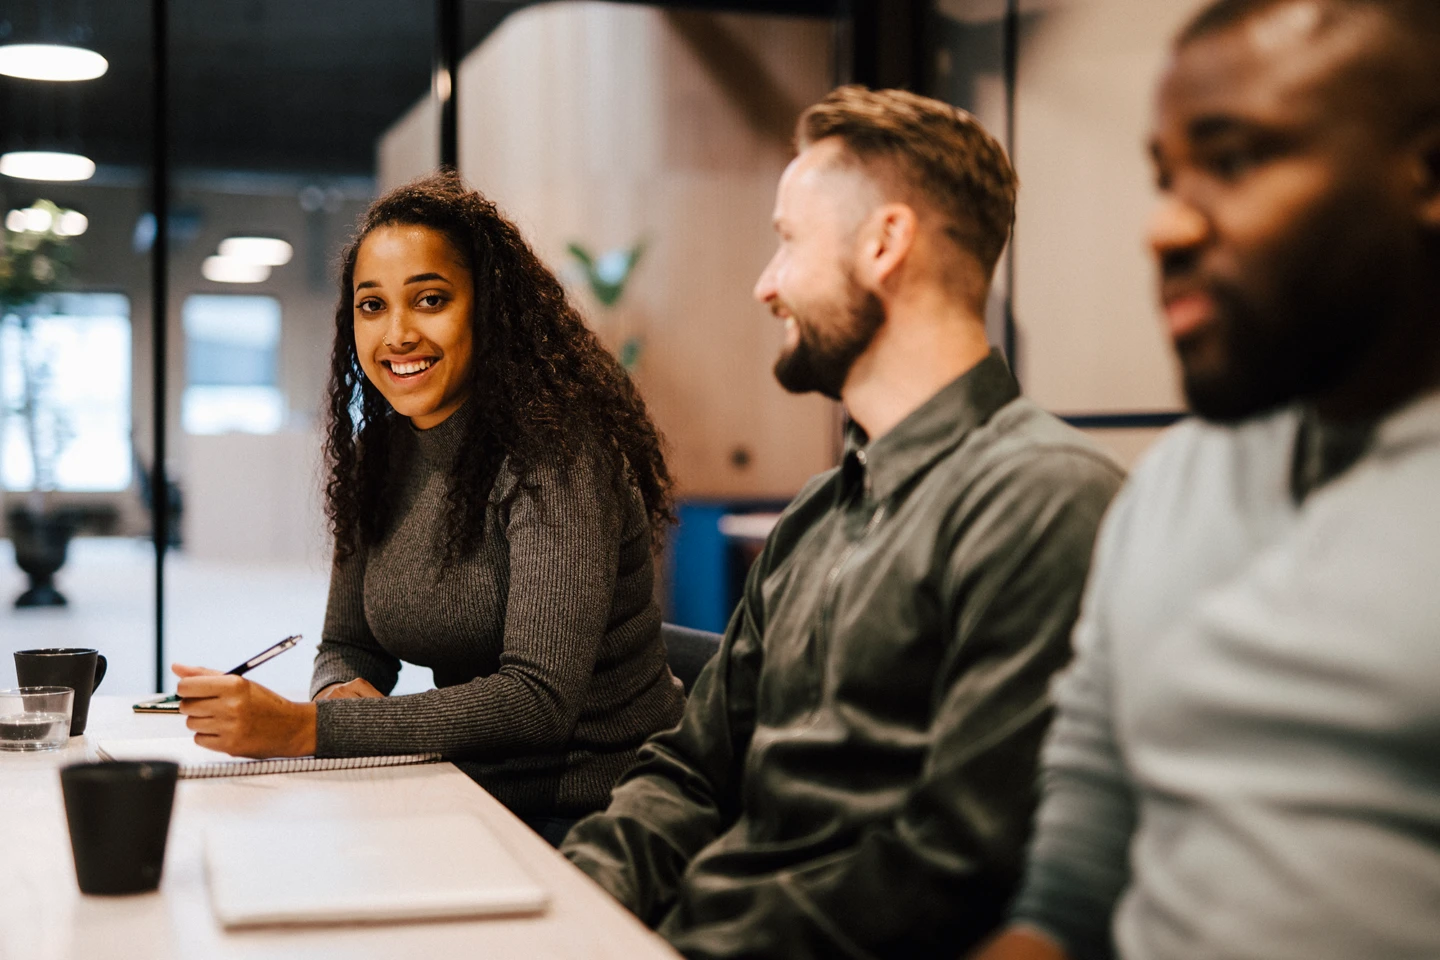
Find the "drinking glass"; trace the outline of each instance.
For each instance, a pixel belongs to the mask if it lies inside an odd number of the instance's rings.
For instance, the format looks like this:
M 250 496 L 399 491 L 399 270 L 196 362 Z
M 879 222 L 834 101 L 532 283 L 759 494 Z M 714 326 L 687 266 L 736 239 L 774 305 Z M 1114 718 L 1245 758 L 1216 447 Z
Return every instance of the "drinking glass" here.
M 0 690 L 0 750 L 13 751 L 37 751 L 57 749 L 68 740 L 74 699 L 73 688 L 60 686 L 24 686 Z

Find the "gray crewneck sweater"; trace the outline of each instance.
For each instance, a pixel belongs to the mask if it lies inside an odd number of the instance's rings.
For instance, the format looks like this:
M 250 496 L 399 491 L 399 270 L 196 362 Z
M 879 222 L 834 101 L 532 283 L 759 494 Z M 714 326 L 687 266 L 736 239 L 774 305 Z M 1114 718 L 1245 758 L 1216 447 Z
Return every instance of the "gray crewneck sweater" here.
M 1387 417 L 1375 429 L 1313 428 L 1307 438 L 1296 411 L 1288 410 L 1229 428 L 1188 421 L 1156 444 L 1106 517 L 1075 635 L 1076 660 L 1056 685 L 1057 717 L 1043 758 L 1044 795 L 1015 920 L 1049 932 L 1077 960 L 1184 960 L 1430 960 L 1440 956 L 1440 698 L 1440 499 L 1440 395 L 1430 395 Z
M 312 695 L 329 684 L 363 677 L 386 694 L 394 687 L 401 661 L 431 668 L 437 689 L 420 694 L 374 699 L 325 700 L 318 703 L 317 756 L 356 756 L 438 751 L 461 767 L 510 808 L 524 815 L 576 815 L 604 807 L 611 787 L 648 735 L 675 725 L 683 707 L 683 692 L 667 668 L 653 593 L 653 564 L 644 502 L 633 485 L 619 486 L 588 456 L 561 470 L 558 463 L 541 464 L 517 493 L 517 478 L 503 465 L 486 509 L 483 545 L 443 573 L 448 475 L 472 410 L 467 406 L 430 431 L 403 430 L 393 450 L 400 468 L 393 521 L 381 542 L 333 567 L 325 624 L 312 678 Z

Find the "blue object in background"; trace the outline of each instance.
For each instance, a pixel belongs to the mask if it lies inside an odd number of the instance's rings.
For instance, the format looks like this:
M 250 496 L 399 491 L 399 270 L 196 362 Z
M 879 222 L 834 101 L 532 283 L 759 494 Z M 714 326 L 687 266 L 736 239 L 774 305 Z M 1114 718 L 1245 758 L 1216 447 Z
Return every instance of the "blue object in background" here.
M 732 508 L 729 504 L 713 502 L 683 502 L 677 505 L 678 525 L 671 539 L 670 606 L 667 619 L 682 626 L 717 632 L 724 632 L 731 612 L 730 568 L 727 539 L 720 533 L 719 520 Z
M 758 514 L 777 514 L 787 507 L 786 501 L 751 499 L 716 501 L 681 501 L 676 508 L 678 525 L 670 540 L 669 561 L 669 589 L 666 618 L 670 623 L 722 634 L 742 596 L 750 567 L 759 551 L 762 542 L 749 536 L 726 536 L 721 531 L 721 518 Z

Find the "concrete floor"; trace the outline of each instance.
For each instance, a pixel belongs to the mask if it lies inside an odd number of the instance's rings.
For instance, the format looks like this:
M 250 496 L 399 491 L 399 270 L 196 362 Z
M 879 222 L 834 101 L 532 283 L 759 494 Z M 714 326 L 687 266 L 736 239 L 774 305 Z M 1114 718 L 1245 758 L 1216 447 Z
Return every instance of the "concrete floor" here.
M 306 695 L 313 656 L 321 634 L 329 571 L 306 567 L 196 561 L 174 551 L 166 557 L 166 664 L 176 661 L 227 670 L 289 634 L 303 633 L 301 645 L 253 671 L 250 678 L 294 698 Z M 109 670 L 100 690 L 109 694 L 142 695 L 154 690 L 154 552 L 148 540 L 86 537 L 72 542 L 67 563 L 55 580 L 70 602 L 66 608 L 16 609 L 12 602 L 27 586 L 26 576 L 15 566 L 10 541 L 0 539 L 0 688 L 15 685 L 12 651 L 37 647 L 82 646 L 96 648 L 108 658 Z M 433 683 L 428 669 L 409 667 L 402 671 L 397 694 L 429 689 Z M 173 691 L 173 677 L 166 671 L 166 692 Z

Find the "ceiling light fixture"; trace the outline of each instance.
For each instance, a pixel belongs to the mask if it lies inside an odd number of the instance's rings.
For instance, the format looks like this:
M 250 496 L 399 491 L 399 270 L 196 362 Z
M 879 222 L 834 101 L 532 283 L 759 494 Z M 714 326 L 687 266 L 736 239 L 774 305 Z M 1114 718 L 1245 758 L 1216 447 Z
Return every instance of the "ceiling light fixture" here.
M 88 158 L 78 154 L 46 151 L 13 151 L 0 155 L 0 174 L 19 179 L 47 181 L 77 181 L 86 180 L 93 176 L 96 168 L 95 163 Z
M 202 262 L 202 274 L 207 280 L 224 283 L 259 283 L 269 278 L 271 271 L 270 266 L 221 255 L 211 255 Z
M 293 258 L 293 246 L 282 239 L 257 236 L 238 236 L 222 240 L 218 247 L 218 255 L 259 265 L 278 266 L 288 263 Z
M 95 51 L 73 46 L 50 44 L 8 44 L 0 47 L 0 74 L 21 79 L 68 82 L 95 79 L 105 74 L 108 69 L 108 61 Z

